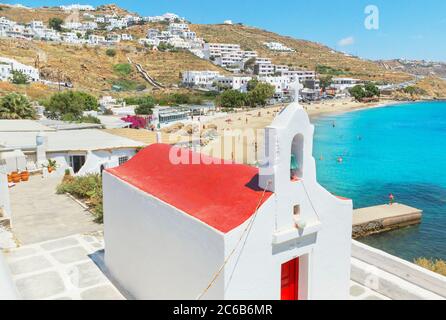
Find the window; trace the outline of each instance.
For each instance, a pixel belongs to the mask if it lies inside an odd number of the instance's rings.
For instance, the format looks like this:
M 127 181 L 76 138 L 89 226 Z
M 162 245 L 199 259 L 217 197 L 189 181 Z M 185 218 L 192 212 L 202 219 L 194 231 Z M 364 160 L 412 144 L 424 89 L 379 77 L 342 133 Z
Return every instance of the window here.
M 121 156 L 123 157 L 119 157 L 118 162 L 119 160 L 119 165 L 121 165 L 125 163 L 129 160 L 128 156 Z
M 295 205 L 293 209 L 293 213 L 296 219 L 297 218 L 300 216 L 300 205 Z
M 73 168 L 73 171 L 75 174 L 78 173 L 85 163 L 86 159 L 86 157 L 82 155 L 73 155 L 69 157 L 70 166 Z

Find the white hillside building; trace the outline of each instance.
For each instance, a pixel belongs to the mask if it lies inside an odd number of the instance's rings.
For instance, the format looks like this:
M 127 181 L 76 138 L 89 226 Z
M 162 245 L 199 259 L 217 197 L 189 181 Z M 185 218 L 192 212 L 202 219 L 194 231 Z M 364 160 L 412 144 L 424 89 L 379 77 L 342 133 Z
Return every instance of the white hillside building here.
M 40 77 L 39 70 L 35 68 L 21 63 L 13 59 L 2 57 L 0 57 L 0 80 L 3 81 L 11 80 L 13 71 L 19 71 L 26 75 L 30 81 L 39 81 Z
M 168 145 L 158 144 L 149 146 L 124 165 L 107 171 L 103 174 L 105 231 L 105 263 L 113 278 L 136 299 L 241 299 L 252 300 L 349 299 L 352 210 L 352 201 L 334 196 L 319 185 L 316 179 L 316 168 L 312 153 L 314 127 L 310 123 L 308 116 L 299 104 L 293 103 L 280 113 L 271 126 L 266 128 L 265 161 L 260 169 L 244 165 L 229 163 Z M 188 160 L 195 159 L 192 165 Z
M 220 56 L 223 54 L 237 53 L 241 52 L 241 50 L 240 45 L 236 44 L 211 43 L 206 43 L 204 46 L 203 51 L 205 55 L 206 59 L 210 59 L 210 57 L 215 57 Z
M 285 76 L 260 76 L 257 78 L 259 82 L 266 83 L 271 85 L 274 86 L 276 95 L 281 95 L 285 93 L 285 92 L 289 92 L 291 83 L 290 78 Z
M 294 52 L 295 50 L 284 45 L 284 44 L 277 42 L 265 42 L 264 45 L 269 49 L 273 51 L 288 52 Z
M 217 71 L 186 71 L 182 73 L 182 82 L 184 86 L 191 87 L 196 87 L 201 88 L 208 89 L 212 88 L 214 82 L 221 74 Z
M 340 92 L 347 90 L 354 87 L 355 86 L 362 83 L 362 81 L 358 79 L 350 78 L 333 78 L 331 87 L 335 89 Z
M 95 9 L 94 7 L 90 5 L 72 4 L 70 5 L 61 5 L 60 8 L 61 9 L 65 11 L 94 11 Z
M 233 90 L 237 90 L 244 93 L 247 93 L 248 83 L 253 78 L 249 76 L 227 76 L 225 77 L 220 77 L 216 79 L 216 81 L 217 85 Z

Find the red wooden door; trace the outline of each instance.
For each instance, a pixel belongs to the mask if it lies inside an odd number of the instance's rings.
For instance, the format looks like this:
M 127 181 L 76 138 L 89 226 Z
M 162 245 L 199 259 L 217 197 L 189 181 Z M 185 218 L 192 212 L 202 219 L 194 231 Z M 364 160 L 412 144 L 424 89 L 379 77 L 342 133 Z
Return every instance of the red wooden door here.
M 298 291 L 299 269 L 299 258 L 290 261 L 282 265 L 281 272 L 281 300 L 298 300 Z

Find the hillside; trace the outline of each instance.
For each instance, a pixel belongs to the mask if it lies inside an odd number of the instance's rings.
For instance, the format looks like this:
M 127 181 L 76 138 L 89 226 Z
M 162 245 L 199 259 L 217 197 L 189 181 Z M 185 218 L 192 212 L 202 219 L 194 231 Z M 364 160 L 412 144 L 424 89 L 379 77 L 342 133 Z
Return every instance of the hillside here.
M 61 9 L 57 7 L 45 7 L 33 8 L 29 9 L 20 7 L 11 6 L 3 4 L 0 4 L 0 16 L 3 16 L 11 20 L 21 23 L 28 23 L 33 20 L 40 20 L 47 24 L 50 18 L 57 17 L 68 21 L 77 19 L 80 21 L 84 20 L 82 12 L 78 15 L 74 14 L 70 12 L 66 12 Z M 98 14 L 111 14 L 115 13 L 119 15 L 126 15 L 131 13 L 115 5 L 105 5 L 97 8 L 97 10 L 91 13 Z
M 446 81 L 444 80 L 434 76 L 430 76 L 423 79 L 418 82 L 417 81 L 416 87 L 421 89 L 425 91 L 429 97 L 431 97 L 435 99 L 446 99 Z
M 133 67 L 131 74 L 123 78 L 114 72 L 113 65 L 127 63 L 127 57 L 140 64 L 157 80 L 168 85 L 178 83 L 180 79 L 180 72 L 184 70 L 222 70 L 209 62 L 198 58 L 192 54 L 184 51 L 174 52 L 154 52 L 138 47 L 122 45 L 118 46 L 116 57 L 110 57 L 106 55 L 106 48 L 98 47 L 79 46 L 35 41 L 0 39 L 0 56 L 10 57 L 29 65 L 35 65 L 37 56 L 39 59 L 39 67 L 44 79 L 55 81 L 60 80 L 73 83 L 75 89 L 86 90 L 98 95 L 110 91 L 113 83 L 120 80 L 130 81 L 136 85 L 145 83 Z
M 388 70 L 399 71 L 420 76 L 436 76 L 442 78 L 446 78 L 446 63 L 440 62 L 421 61 L 413 60 L 409 60 L 398 59 L 394 60 L 382 60 L 377 62 Z
M 43 79 L 54 81 L 60 80 L 73 83 L 75 89 L 90 91 L 97 95 L 110 94 L 113 84 L 123 85 L 132 88 L 126 94 L 134 93 L 136 87 L 147 85 L 134 68 L 130 73 L 124 76 L 117 74 L 113 69 L 114 65 L 127 63 L 127 57 L 140 64 L 151 76 L 168 87 L 174 87 L 179 83 L 181 71 L 190 70 L 217 70 L 223 73 L 227 72 L 208 61 L 203 60 L 186 51 L 170 52 L 156 52 L 146 49 L 134 42 L 121 43 L 116 47 L 117 53 L 115 57 L 106 56 L 106 47 L 80 46 L 37 41 L 28 41 L 13 39 L 0 39 L 0 56 L 10 57 L 29 65 L 37 65 L 41 70 Z M 396 70 L 390 70 L 377 63 L 346 56 L 323 45 L 309 41 L 294 39 L 256 28 L 238 25 L 195 25 L 190 27 L 199 36 L 210 42 L 239 43 L 244 50 L 255 50 L 263 57 L 270 57 L 275 64 L 284 64 L 301 69 L 316 70 L 338 76 L 346 76 L 381 82 L 401 82 L 412 78 L 409 74 Z M 46 23 L 52 17 L 60 17 L 64 19 L 84 19 L 81 12 L 77 17 L 58 9 L 45 7 L 33 9 L 20 8 L 0 5 L 0 15 L 19 22 L 27 23 L 33 20 L 42 20 Z M 167 25 L 162 23 L 154 24 L 149 24 L 133 26 L 122 32 L 130 33 L 137 39 L 145 36 L 148 28 L 166 29 Z M 279 53 L 271 51 L 262 44 L 268 41 L 277 41 L 297 50 L 292 53 Z M 114 5 L 106 5 L 98 8 L 92 14 L 115 13 L 122 15 L 129 14 L 129 12 Z M 44 86 L 34 86 L 33 96 L 44 95 L 47 90 Z M 0 92 L 6 92 L 12 86 L 4 86 Z M 103 30 L 97 34 L 106 34 Z
M 291 65 L 294 67 L 314 70 L 317 65 L 327 66 L 335 69 L 345 76 L 357 77 L 366 80 L 401 82 L 412 78 L 405 73 L 398 71 L 387 70 L 378 64 L 374 62 L 362 60 L 354 57 L 348 57 L 341 53 L 335 52 L 326 46 L 313 42 L 295 39 L 264 30 L 240 25 L 191 25 L 192 30 L 209 42 L 236 43 L 240 44 L 243 50 L 256 50 L 262 56 L 271 58 L 275 64 L 280 64 Z M 271 51 L 264 46 L 263 42 L 277 41 L 297 51 L 293 53 L 280 53 Z

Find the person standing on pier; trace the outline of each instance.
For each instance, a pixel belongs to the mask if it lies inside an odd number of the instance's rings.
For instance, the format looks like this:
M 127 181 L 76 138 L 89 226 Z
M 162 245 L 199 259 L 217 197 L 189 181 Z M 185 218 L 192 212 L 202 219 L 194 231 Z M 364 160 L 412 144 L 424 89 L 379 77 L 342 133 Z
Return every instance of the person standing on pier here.
M 391 192 L 389 195 L 389 205 L 393 205 L 395 201 L 395 198 L 393 194 Z

